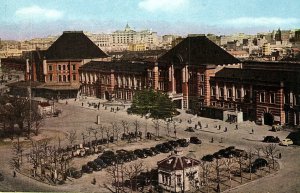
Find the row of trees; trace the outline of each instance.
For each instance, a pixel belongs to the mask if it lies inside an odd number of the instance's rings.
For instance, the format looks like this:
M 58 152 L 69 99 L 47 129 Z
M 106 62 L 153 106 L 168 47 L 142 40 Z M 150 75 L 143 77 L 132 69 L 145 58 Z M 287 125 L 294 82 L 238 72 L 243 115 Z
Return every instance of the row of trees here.
M 48 179 L 55 183 L 58 179 L 65 180 L 67 175 L 66 174 L 68 168 L 70 167 L 72 158 L 69 154 L 67 154 L 60 148 L 56 146 L 50 145 L 50 140 L 45 140 L 35 141 L 31 140 L 30 148 L 25 148 L 23 144 L 18 141 L 13 143 L 13 157 L 11 161 L 11 164 L 15 169 L 20 170 L 24 169 L 26 170 L 30 169 L 31 175 L 34 177 L 38 177 L 41 179 Z
M 81 138 L 83 144 L 91 143 L 92 140 L 106 139 L 108 140 L 112 138 L 118 142 L 121 138 L 124 139 L 124 136 L 129 136 L 129 134 L 133 134 L 130 136 L 137 141 L 139 137 L 142 138 L 139 134 L 144 133 L 145 138 L 147 137 L 148 129 L 149 125 L 143 125 L 138 121 L 136 120 L 131 123 L 125 120 L 118 122 L 111 122 L 106 125 L 101 124 L 97 127 L 89 127 L 83 132 L 79 133 L 75 130 L 70 130 L 68 133 L 67 138 L 69 145 L 73 146 Z M 176 138 L 176 130 L 178 125 L 177 122 L 169 120 L 163 120 L 153 119 L 151 124 L 155 131 L 154 135 L 158 137 L 160 136 L 160 132 L 163 127 L 166 129 L 167 136 L 171 136 L 173 132 Z
M 28 138 L 32 132 L 36 135 L 38 135 L 39 130 L 43 124 L 43 118 L 38 112 L 37 105 L 32 103 L 33 102 L 26 98 L 9 97 L 7 96 L 0 96 L 0 129 L 2 132 L 2 137 L 9 137 L 13 139 L 15 135 L 16 136 L 26 135 Z
M 264 158 L 269 161 L 268 168 L 268 172 L 271 172 L 271 169 L 276 169 L 276 157 L 278 153 L 276 144 L 270 144 L 266 146 L 258 146 L 254 148 L 251 148 L 244 152 L 239 155 L 234 156 L 230 156 L 226 158 L 221 156 L 218 156 L 216 152 L 214 155 L 214 159 L 209 161 L 205 160 L 200 160 L 201 174 L 202 181 L 202 185 L 206 187 L 206 192 L 209 192 L 212 188 L 216 190 L 216 192 L 220 192 L 222 183 L 226 186 L 232 187 L 232 182 L 235 175 L 240 179 L 239 183 L 243 183 L 245 179 L 252 180 L 254 175 L 259 175 L 250 170 L 252 170 L 252 166 L 256 158 Z M 260 176 L 262 170 L 258 169 L 258 173 L 260 171 Z M 246 172 L 248 177 L 244 174 Z M 225 183 L 227 182 L 229 181 L 229 184 Z

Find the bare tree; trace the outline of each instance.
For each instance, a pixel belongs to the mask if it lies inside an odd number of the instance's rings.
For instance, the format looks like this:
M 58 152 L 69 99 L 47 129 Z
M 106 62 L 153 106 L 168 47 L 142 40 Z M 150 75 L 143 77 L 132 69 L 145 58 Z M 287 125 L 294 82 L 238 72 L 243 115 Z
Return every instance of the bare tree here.
M 121 124 L 123 128 L 123 132 L 124 134 L 129 132 L 129 125 L 127 121 L 123 120 L 122 119 Z
M 44 120 L 42 116 L 43 115 L 40 115 L 37 111 L 33 111 L 32 113 L 31 120 L 33 124 L 34 128 L 34 134 L 37 136 L 39 133 L 40 128 L 44 125 Z
M 133 178 L 139 174 L 143 171 L 145 170 L 145 166 L 143 162 L 135 162 L 131 163 L 125 166 L 123 170 L 124 172 L 125 177 L 127 177 L 128 178 L 130 182 L 131 191 L 132 193 L 133 185 Z
M 112 178 L 113 184 L 112 184 L 115 188 L 115 192 L 118 193 L 120 192 L 120 184 L 123 186 L 123 181 L 121 184 L 120 181 L 120 180 L 123 180 L 119 178 L 122 178 L 122 165 L 121 165 L 117 163 L 116 164 L 107 168 L 106 171 L 111 178 Z
M 12 144 L 12 148 L 14 157 L 11 159 L 13 159 L 12 162 L 13 163 L 15 168 L 19 169 L 23 161 L 23 154 L 24 150 L 25 150 L 23 145 L 20 143 L 19 136 L 17 139 L 17 142 L 15 142 Z
M 218 192 L 222 191 L 220 189 L 220 184 L 221 180 L 220 177 L 221 167 L 223 163 L 220 156 L 215 156 L 216 160 L 215 158 L 215 168 L 217 177 L 216 181 L 217 179 L 217 185 L 218 189 L 217 187 L 217 192 Z
M 105 131 L 107 139 L 107 144 L 109 144 L 111 133 L 111 129 L 109 127 L 105 127 Z
M 226 167 L 228 174 L 228 176 L 230 184 L 230 189 L 232 186 L 232 178 L 231 174 L 233 166 L 233 159 L 234 158 L 230 157 L 226 159 L 224 163 Z
M 77 135 L 76 130 L 72 129 L 74 130 L 71 130 L 67 132 L 68 134 L 66 137 L 69 142 L 69 143 L 72 147 L 77 139 Z
M 159 137 L 160 123 L 159 119 L 155 119 L 153 120 L 152 121 L 156 132 L 156 136 Z
M 171 124 L 170 120 L 167 120 L 166 118 L 165 122 L 167 134 L 167 136 L 170 136 L 170 122 Z
M 270 144 L 266 146 L 265 147 L 263 150 L 265 154 L 267 157 L 271 157 L 272 161 L 272 166 L 274 170 L 275 166 L 275 156 L 278 152 L 278 150 L 276 144 Z
M 120 128 L 116 122 L 112 123 L 111 123 L 113 131 L 114 135 L 113 133 L 115 139 L 116 136 L 116 140 L 118 143 L 119 139 L 119 136 L 121 132 Z
M 133 123 L 135 130 L 135 136 L 137 142 L 138 133 L 140 129 L 140 124 L 136 119 Z
M 263 149 L 263 147 L 261 146 L 256 146 L 255 149 L 255 151 L 258 157 L 261 157 L 261 153 Z
M 211 163 L 206 161 L 201 160 L 200 163 L 200 165 L 202 169 L 202 179 L 203 179 L 201 184 L 206 186 L 206 189 L 207 193 L 209 193 L 209 188 L 210 182 L 209 177 L 211 173 Z
M 100 130 L 101 136 L 102 141 L 104 138 L 105 128 L 101 123 L 100 126 L 98 128 L 99 132 Z
M 173 123 L 173 127 L 175 138 L 177 138 L 177 130 L 176 130 L 177 128 L 177 124 L 174 120 Z
M 236 159 L 235 157 L 235 162 L 238 163 L 239 167 L 240 182 L 241 183 L 243 183 L 243 171 L 242 173 L 244 162 L 244 156 L 240 154 L 241 155 L 237 155 Z
M 247 156 L 247 158 L 249 162 L 249 166 L 250 180 L 252 180 L 252 162 L 254 155 L 253 150 L 251 147 L 248 151 Z

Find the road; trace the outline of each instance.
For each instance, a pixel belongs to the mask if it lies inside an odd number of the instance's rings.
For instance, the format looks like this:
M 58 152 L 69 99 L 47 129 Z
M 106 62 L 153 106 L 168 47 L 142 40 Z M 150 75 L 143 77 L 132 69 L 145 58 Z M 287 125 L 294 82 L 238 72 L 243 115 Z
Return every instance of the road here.
M 271 128 L 267 126 L 258 126 L 250 122 L 239 124 L 239 129 L 235 131 L 235 125 L 223 122 L 223 121 L 197 117 L 183 113 L 176 118 L 183 121 L 177 125 L 177 136 L 180 137 L 198 136 L 203 141 L 205 149 L 201 149 L 198 155 L 202 155 L 206 153 L 214 153 L 213 150 L 217 146 L 235 146 L 242 149 L 247 149 L 266 145 L 261 142 L 263 136 L 270 135 L 278 136 L 281 139 L 285 138 L 290 132 L 282 131 L 274 133 L 268 130 Z M 61 101 L 56 107 L 63 110 L 62 116 L 58 117 L 47 118 L 45 121 L 44 131 L 54 131 L 64 133 L 73 129 L 77 130 L 78 143 L 82 143 L 82 137 L 81 133 L 85 131 L 87 127 L 99 127 L 95 124 L 97 115 L 100 115 L 102 124 L 109 127 L 111 122 L 120 122 L 124 119 L 130 123 L 131 132 L 135 130 L 132 124 L 136 119 L 140 123 L 142 133 L 147 127 L 147 131 L 155 132 L 152 121 L 135 115 L 127 115 L 125 111 L 119 111 L 116 113 L 110 112 L 110 109 L 104 110 L 102 106 L 99 110 L 87 106 L 87 102 L 94 102 L 98 103 L 98 99 L 89 98 L 84 100 L 69 100 L 67 105 L 65 101 Z M 282 168 L 275 174 L 241 186 L 235 189 L 226 192 L 247 192 L 251 193 L 266 192 L 278 193 L 293 192 L 300 192 L 300 147 L 297 146 L 283 147 L 278 146 L 283 158 L 280 160 Z M 0 155 L 4 155 L 0 158 L 1 169 L 5 176 L 5 181 L 0 183 L 0 191 L 79 191 L 97 191 L 97 188 L 86 184 L 82 181 L 89 181 L 90 179 L 85 177 L 77 181 L 72 182 L 73 186 L 50 186 L 20 175 L 15 178 L 12 177 L 12 170 L 8 168 L 7 160 L 9 160 L 10 150 L 10 146 L 0 146 Z M 189 126 L 194 126 L 200 120 L 203 129 L 199 129 L 194 132 L 189 132 L 183 131 Z M 167 133 L 164 123 L 161 123 L 160 135 L 165 136 Z M 143 146 L 148 144 L 138 143 L 135 145 L 140 148 L 142 144 Z M 156 163 L 158 158 L 153 158 L 152 163 Z M 104 174 L 99 174 L 99 179 L 97 182 L 101 181 L 101 176 Z M 214 138 L 214 144 L 210 143 L 211 138 Z M 187 123 L 190 118 L 192 120 L 192 124 Z M 225 127 L 227 127 L 227 132 L 224 132 Z M 221 127 L 220 131 L 218 128 L 219 124 Z M 163 159 L 160 155 L 158 159 Z M 80 184 L 76 182 L 82 182 L 84 184 Z M 222 139 L 223 143 L 218 142 Z M 173 134 L 173 128 L 170 133 Z M 82 102 L 85 105 L 82 107 Z M 253 128 L 254 132 L 251 135 Z M 55 135 L 50 136 L 55 138 Z M 133 146 L 128 148 L 135 148 Z

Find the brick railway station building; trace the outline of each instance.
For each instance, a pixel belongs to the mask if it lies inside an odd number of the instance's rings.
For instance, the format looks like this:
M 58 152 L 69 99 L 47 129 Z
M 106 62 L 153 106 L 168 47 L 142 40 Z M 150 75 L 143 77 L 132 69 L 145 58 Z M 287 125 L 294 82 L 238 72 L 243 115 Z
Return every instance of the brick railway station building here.
M 239 122 L 245 120 L 251 120 L 261 124 L 271 125 L 275 123 L 284 124 L 299 125 L 300 117 L 299 99 L 300 89 L 300 62 L 261 62 L 251 61 L 241 62 L 204 36 L 187 37 L 170 50 L 159 55 L 155 53 L 153 57 L 136 54 L 133 59 L 119 60 L 114 61 L 81 32 L 65 32 L 47 51 L 34 51 L 26 66 L 26 79 L 41 83 L 32 88 L 34 94 L 56 98 L 71 97 L 77 97 L 78 95 L 91 96 L 109 100 L 131 101 L 135 91 L 150 88 L 167 93 L 178 107 L 192 112 L 202 116 L 220 119 L 227 121 Z

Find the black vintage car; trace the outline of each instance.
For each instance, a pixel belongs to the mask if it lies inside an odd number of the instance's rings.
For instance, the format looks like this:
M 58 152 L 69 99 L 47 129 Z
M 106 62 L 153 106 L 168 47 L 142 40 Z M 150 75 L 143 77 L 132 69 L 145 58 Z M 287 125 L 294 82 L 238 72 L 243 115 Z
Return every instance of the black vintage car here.
M 94 170 L 92 171 L 100 171 L 102 169 L 100 165 L 99 166 L 96 162 L 92 161 L 90 161 L 86 164 Z
M 200 144 L 203 142 L 197 137 L 190 137 L 190 143 L 196 144 Z
M 142 159 L 147 158 L 147 156 L 144 152 L 144 151 L 140 149 L 136 149 L 135 151 L 134 149 L 134 153 L 137 157 Z
M 77 179 L 81 177 L 82 177 L 82 171 L 78 170 L 75 169 L 77 168 L 72 167 L 66 170 L 68 171 L 66 172 L 68 177 L 71 177 Z
M 277 137 L 271 136 L 266 136 L 265 138 L 264 136 L 263 142 L 272 143 L 279 143 L 280 141 L 281 140 Z
M 187 147 L 189 144 L 189 142 L 185 139 L 178 139 L 177 141 L 181 147 Z
M 102 167 L 100 168 L 106 168 L 107 166 L 107 164 L 103 162 L 105 161 L 101 160 L 103 159 L 97 158 L 93 161 L 100 166 Z
M 93 173 L 93 169 L 87 165 L 83 165 L 82 168 L 82 172 L 87 173 Z

